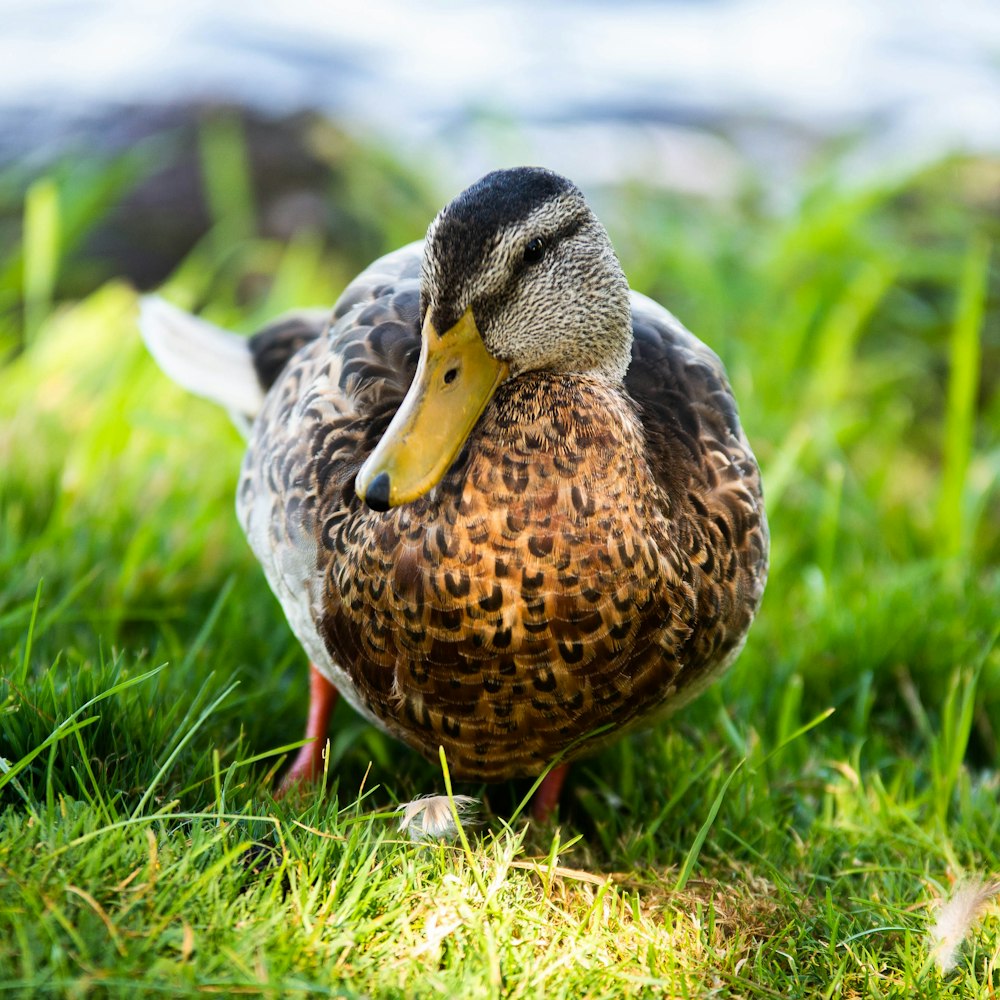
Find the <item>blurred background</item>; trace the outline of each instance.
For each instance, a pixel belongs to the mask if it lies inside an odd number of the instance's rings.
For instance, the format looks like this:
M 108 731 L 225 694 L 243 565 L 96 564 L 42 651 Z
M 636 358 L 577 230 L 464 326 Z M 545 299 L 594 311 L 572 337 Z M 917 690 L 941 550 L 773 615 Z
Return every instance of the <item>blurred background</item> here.
M 0 47 L 0 165 L 8 169 L 5 215 L 15 214 L 27 180 L 61 165 L 115 160 L 118 175 L 103 196 L 118 206 L 85 240 L 84 256 L 96 272 L 126 274 L 145 286 L 160 282 L 210 225 L 218 199 L 237 198 L 224 164 L 212 165 L 214 185 L 204 175 L 205 146 L 220 138 L 205 120 L 240 121 L 248 151 L 257 229 L 281 239 L 308 228 L 347 245 L 357 241 L 351 205 L 338 206 L 338 175 L 357 163 L 355 143 L 382 150 L 431 187 L 429 201 L 435 205 L 495 166 L 541 162 L 572 177 L 587 190 L 628 181 L 715 201 L 736 199 L 754 185 L 779 210 L 794 209 L 797 179 L 835 144 L 842 150 L 837 171 L 853 181 L 897 175 L 949 153 L 995 154 L 1000 138 L 1000 7 L 991 0 L 964 0 L 948 5 L 926 0 L 627 0 L 623 2 L 434 2 L 417 5 L 388 0 L 356 5 L 293 0 L 278 6 L 256 0 L 239 4 L 184 0 L 169 4 L 115 0 L 6 0 Z M 372 239 L 362 236 L 359 259 L 372 250 Z

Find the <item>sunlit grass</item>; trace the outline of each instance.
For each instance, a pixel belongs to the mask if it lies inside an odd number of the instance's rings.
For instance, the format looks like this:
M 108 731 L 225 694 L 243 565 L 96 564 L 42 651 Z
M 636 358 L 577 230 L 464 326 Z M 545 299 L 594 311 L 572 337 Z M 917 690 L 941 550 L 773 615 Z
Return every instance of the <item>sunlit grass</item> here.
M 274 802 L 269 782 L 300 731 L 305 704 L 305 665 L 236 526 L 231 506 L 242 443 L 224 414 L 174 388 L 147 358 L 135 330 L 135 291 L 116 281 L 69 300 L 57 294 L 67 249 L 109 205 L 110 182 L 38 179 L 19 213 L 26 229 L 0 277 L 6 362 L 0 382 L 0 988 L 14 995 L 470 996 L 992 997 L 1000 981 L 995 910 L 963 945 L 957 969 L 942 979 L 924 939 L 935 903 L 961 875 L 1000 871 L 1000 790 L 995 719 L 1000 711 L 1000 391 L 997 259 L 1000 203 L 982 200 L 973 165 L 947 162 L 919 176 L 855 190 L 825 178 L 803 185 L 787 215 L 764 212 L 751 191 L 739 208 L 686 203 L 635 188 L 597 193 L 628 273 L 724 355 L 764 471 L 774 543 L 772 575 L 761 616 L 733 673 L 680 717 L 575 766 L 557 830 L 506 823 L 526 788 L 489 788 L 487 824 L 462 845 L 415 845 L 398 835 L 395 804 L 443 787 L 441 771 L 385 740 L 342 707 L 334 722 L 326 794 Z M 170 297 L 244 331 L 293 306 L 331 302 L 355 265 L 310 233 L 284 246 L 259 237 L 240 130 L 231 123 L 205 130 L 201 147 L 213 227 L 166 283 Z M 383 248 L 419 235 L 407 220 L 420 183 L 386 196 L 390 171 L 344 176 L 341 195 L 388 206 Z

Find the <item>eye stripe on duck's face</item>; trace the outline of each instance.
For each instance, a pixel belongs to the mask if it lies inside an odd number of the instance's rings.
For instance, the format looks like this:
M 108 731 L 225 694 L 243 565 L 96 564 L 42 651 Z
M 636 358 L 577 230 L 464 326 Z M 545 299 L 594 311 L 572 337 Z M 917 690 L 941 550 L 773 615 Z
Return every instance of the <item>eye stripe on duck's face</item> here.
M 530 239 L 519 246 L 519 252 L 515 257 L 511 275 L 505 283 L 505 287 L 509 287 L 512 283 L 516 282 L 526 270 L 535 268 L 538 263 L 542 263 L 556 253 L 561 243 L 575 235 L 581 228 L 583 224 L 583 219 L 575 216 L 553 232 L 547 231 L 540 231 L 534 234 Z M 544 248 L 543 257 L 536 261 L 530 261 L 525 258 L 525 247 L 535 238 L 540 240 Z
M 435 326 L 439 331 L 448 330 L 469 305 L 485 296 L 496 296 L 511 282 L 511 274 L 524 265 L 524 245 L 535 236 L 547 241 L 547 254 L 559 240 L 581 226 L 589 211 L 578 190 L 571 187 L 532 205 L 503 206 L 522 210 L 504 218 L 502 210 L 488 199 L 479 204 L 467 205 L 462 196 L 446 208 L 429 229 L 424 263 L 423 288 L 433 299 Z
M 526 241 L 520 236 L 518 239 L 512 265 L 504 281 L 488 293 L 478 296 L 473 304 L 473 313 L 482 330 L 488 326 L 491 317 L 496 315 L 513 295 L 528 271 L 542 271 L 547 263 L 551 264 L 562 243 L 576 234 L 584 224 L 580 217 L 568 222 L 554 232 L 538 233 L 545 246 L 544 258 L 536 263 L 525 261 L 523 252 Z
M 527 271 L 534 270 L 552 260 L 562 243 L 577 234 L 584 225 L 583 213 L 578 213 L 554 230 L 544 225 L 534 217 L 544 215 L 550 218 L 558 213 L 550 211 L 537 211 L 529 220 L 508 228 L 487 252 L 487 257 L 477 274 L 470 277 L 460 299 L 453 300 L 454 304 L 438 303 L 435 327 L 441 334 L 455 324 L 451 313 L 459 314 L 459 304 L 467 295 L 470 299 L 477 322 L 484 322 L 485 318 L 496 313 L 505 301 L 509 299 Z M 524 254 L 525 246 L 536 237 L 545 245 L 542 260 L 534 262 L 526 260 Z

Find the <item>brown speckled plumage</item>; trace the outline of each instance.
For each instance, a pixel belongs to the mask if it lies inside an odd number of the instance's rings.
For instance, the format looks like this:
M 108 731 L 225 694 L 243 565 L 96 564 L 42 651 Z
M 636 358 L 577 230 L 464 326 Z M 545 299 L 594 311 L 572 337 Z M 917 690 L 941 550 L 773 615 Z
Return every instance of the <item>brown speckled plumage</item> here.
M 237 497 L 240 520 L 298 637 L 315 663 L 366 717 L 431 758 L 444 746 L 453 775 L 490 781 L 537 773 L 570 745 L 583 752 L 596 729 L 601 742 L 681 705 L 726 667 L 741 647 L 765 586 L 768 548 L 758 469 L 742 431 L 726 376 L 716 356 L 655 303 L 633 294 L 631 362 L 623 382 L 594 372 L 524 371 L 501 383 L 451 468 L 427 495 L 380 514 L 355 496 L 355 476 L 384 432 L 411 382 L 420 347 L 422 246 L 415 244 L 375 263 L 346 289 L 328 326 L 305 322 L 261 332 L 253 343 L 262 379 L 273 383 L 255 423 Z

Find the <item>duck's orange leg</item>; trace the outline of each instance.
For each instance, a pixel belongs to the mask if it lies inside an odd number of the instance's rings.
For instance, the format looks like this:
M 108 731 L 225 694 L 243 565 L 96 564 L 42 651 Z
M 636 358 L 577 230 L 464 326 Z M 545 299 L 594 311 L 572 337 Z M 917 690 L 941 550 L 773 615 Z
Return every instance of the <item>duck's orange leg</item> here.
M 570 767 L 567 762 L 556 766 L 545 776 L 531 800 L 531 812 L 534 819 L 539 822 L 546 822 L 556 814 L 558 807 L 558 802 L 561 791 Z
M 310 697 L 305 737 L 310 741 L 301 748 L 293 764 L 281 781 L 277 795 L 282 796 L 304 783 L 311 783 L 323 774 L 323 752 L 326 745 L 329 720 L 338 698 L 338 691 L 317 669 L 314 665 L 310 663 Z

